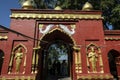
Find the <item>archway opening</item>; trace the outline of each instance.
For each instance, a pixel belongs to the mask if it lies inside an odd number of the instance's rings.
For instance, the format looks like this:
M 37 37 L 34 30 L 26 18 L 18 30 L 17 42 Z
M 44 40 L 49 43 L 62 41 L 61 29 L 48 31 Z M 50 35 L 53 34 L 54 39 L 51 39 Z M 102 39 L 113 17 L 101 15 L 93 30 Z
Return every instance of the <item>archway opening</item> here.
M 1 49 L 0 52 L 0 73 L 1 75 L 2 68 L 4 57 L 4 53 Z
M 41 58 L 42 63 L 41 61 L 42 68 L 41 66 L 42 72 L 41 71 L 42 76 L 42 80 L 57 80 L 63 78 L 68 78 L 72 77 L 72 72 L 71 72 L 73 60 L 72 59 L 72 48 L 74 43 L 73 42 L 73 41 L 70 36 L 64 33 L 57 29 L 55 30 L 54 31 L 50 33 L 45 35 L 42 39 L 43 42 L 44 40 L 43 44 L 42 42 L 40 43 L 42 55 L 41 56 L 42 60 Z
M 118 75 L 119 71 L 118 73 L 117 62 L 117 58 L 120 57 L 120 53 L 118 51 L 114 50 L 110 50 L 108 54 L 109 65 L 110 71 L 110 72 L 113 76 L 115 80 L 119 80 Z

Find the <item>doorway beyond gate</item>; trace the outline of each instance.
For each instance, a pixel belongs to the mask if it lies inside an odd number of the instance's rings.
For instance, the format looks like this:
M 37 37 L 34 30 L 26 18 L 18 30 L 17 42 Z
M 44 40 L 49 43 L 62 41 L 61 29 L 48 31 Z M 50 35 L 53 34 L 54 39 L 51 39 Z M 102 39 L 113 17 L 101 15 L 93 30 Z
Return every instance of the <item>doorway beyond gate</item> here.
M 52 42 L 44 52 L 43 64 L 43 68 L 44 72 L 43 71 L 44 76 L 44 80 L 58 80 L 58 79 L 70 77 L 70 71 L 71 65 L 70 61 L 71 63 L 70 58 L 71 58 L 70 55 L 70 46 L 63 42 L 63 41 L 58 40 L 53 42 Z

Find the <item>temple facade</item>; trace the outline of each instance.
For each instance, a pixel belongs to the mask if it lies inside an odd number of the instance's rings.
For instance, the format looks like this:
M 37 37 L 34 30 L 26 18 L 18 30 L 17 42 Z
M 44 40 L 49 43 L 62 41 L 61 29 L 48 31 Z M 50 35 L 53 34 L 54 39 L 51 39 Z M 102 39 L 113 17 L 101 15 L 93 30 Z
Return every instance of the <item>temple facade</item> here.
M 103 20 L 102 13 L 101 11 L 91 10 L 91 6 L 85 6 L 84 5 L 83 10 L 63 10 L 58 6 L 53 10 L 33 9 L 33 7 L 29 5 L 25 4 L 24 4 L 22 8 L 23 9 L 11 9 L 11 13 L 10 17 L 11 21 L 10 24 L 10 28 L 7 28 L 3 26 L 0 26 L 0 79 L 3 80 L 88 80 L 112 80 L 114 79 L 119 80 L 120 76 L 120 30 L 104 30 L 103 25 Z

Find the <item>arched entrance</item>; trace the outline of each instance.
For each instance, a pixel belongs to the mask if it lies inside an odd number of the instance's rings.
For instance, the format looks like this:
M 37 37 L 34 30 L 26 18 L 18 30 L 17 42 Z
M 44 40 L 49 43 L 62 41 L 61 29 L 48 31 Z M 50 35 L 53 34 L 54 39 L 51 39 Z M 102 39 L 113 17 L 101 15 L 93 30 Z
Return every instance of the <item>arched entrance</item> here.
M 0 73 L 1 75 L 2 65 L 3 65 L 4 53 L 1 49 L 0 52 Z
M 42 65 L 41 70 L 42 80 L 57 80 L 63 78 L 70 78 L 72 77 L 72 73 L 71 71 L 73 62 L 71 61 L 73 61 L 72 58 L 72 51 L 73 53 L 72 48 L 74 43 L 73 42 L 73 41 L 70 36 L 61 31 L 62 30 L 57 29 L 55 30 L 50 33 L 45 35 L 42 39 L 43 42 L 40 43 L 42 55 L 40 56 L 42 56 L 41 59 L 42 57 L 41 62 L 42 60 L 41 65 Z
M 111 50 L 110 52 L 109 50 L 108 57 L 109 63 L 110 71 L 113 76 L 115 80 L 119 80 L 118 77 L 119 76 L 120 76 L 119 74 L 120 66 L 119 64 L 116 64 L 120 62 L 120 60 L 117 59 L 120 59 L 120 53 L 119 52 L 115 50 Z

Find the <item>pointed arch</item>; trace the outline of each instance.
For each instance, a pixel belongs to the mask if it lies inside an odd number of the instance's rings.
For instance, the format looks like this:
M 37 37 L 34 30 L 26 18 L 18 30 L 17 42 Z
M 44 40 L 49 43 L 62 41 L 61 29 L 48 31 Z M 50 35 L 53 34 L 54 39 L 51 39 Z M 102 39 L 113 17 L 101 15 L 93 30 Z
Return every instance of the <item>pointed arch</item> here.
M 52 30 L 48 33 L 42 36 L 40 40 L 41 42 L 40 41 L 40 46 L 43 44 L 47 44 L 52 41 L 60 39 L 65 41 L 67 43 L 72 46 L 75 45 L 76 42 L 75 42 L 73 38 L 62 30 L 58 28 L 56 28 Z
M 110 69 L 110 73 L 113 75 L 114 79 L 118 80 L 118 76 L 120 76 L 120 68 L 119 70 L 120 67 L 118 67 L 120 63 L 120 52 L 116 51 L 118 50 L 112 49 L 108 52 L 108 60 Z
M 13 48 L 12 52 L 15 52 L 18 48 L 23 47 L 25 49 L 25 53 L 27 53 L 27 49 L 26 46 L 21 43 L 17 45 Z
M 73 38 L 71 38 L 73 37 L 63 31 L 63 30 L 59 28 L 55 28 L 53 29 L 46 34 L 41 37 L 40 42 L 39 44 L 41 48 L 40 49 L 39 55 L 41 58 L 39 61 L 40 64 L 42 65 L 38 71 L 38 74 L 40 74 L 36 77 L 40 77 L 44 79 L 47 78 L 49 78 L 49 76 L 46 77 L 46 73 L 47 75 L 49 71 L 49 66 L 47 65 L 51 64 L 52 66 L 55 59 L 56 60 L 57 60 L 61 62 L 62 64 L 62 60 L 60 56 L 62 55 L 59 54 L 59 50 L 62 51 L 64 51 L 65 49 L 66 54 L 61 54 L 64 55 L 64 60 L 65 58 L 68 65 L 67 72 L 67 76 L 70 77 L 73 75 L 71 74 L 73 67 L 72 69 L 73 63 L 73 53 L 72 55 L 73 51 L 73 46 L 75 46 L 75 42 Z M 53 55 L 56 56 L 56 53 L 59 57 L 59 58 L 57 57 L 53 60 L 51 60 Z M 51 51 L 53 50 L 53 53 L 55 49 L 55 53 L 54 55 Z M 49 61 L 53 61 L 52 62 L 52 65 L 51 62 L 47 62 Z M 56 76 L 54 75 L 55 76 L 53 77 L 58 77 Z M 41 73 L 41 77 L 40 75 Z M 54 74 L 54 71 L 53 73 Z
M 111 54 L 115 57 L 116 57 L 120 56 L 120 52 L 114 49 L 111 49 L 110 51 L 109 49 L 108 56 Z
M 89 46 L 88 44 L 86 49 L 88 49 L 92 46 L 98 49 L 99 48 L 101 48 L 99 46 L 93 43 L 90 43 Z

